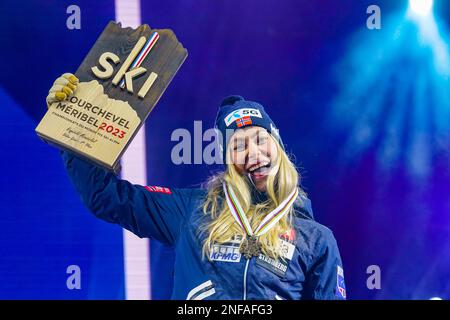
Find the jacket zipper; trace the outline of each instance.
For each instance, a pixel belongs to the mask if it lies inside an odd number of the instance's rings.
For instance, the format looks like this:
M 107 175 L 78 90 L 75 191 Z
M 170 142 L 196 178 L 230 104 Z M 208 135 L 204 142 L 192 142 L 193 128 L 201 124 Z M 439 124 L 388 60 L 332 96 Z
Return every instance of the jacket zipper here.
M 243 300 L 247 300 L 247 277 L 248 267 L 250 260 L 251 259 L 247 259 L 244 272 L 244 276 L 243 289 Z

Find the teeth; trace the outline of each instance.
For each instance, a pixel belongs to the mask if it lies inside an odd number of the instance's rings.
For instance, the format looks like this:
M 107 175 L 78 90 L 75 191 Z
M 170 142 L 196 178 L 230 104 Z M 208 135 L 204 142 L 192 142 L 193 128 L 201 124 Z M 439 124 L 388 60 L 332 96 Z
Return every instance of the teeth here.
M 259 168 L 267 165 L 269 163 L 263 163 L 256 165 L 249 168 L 249 171 L 252 172 Z

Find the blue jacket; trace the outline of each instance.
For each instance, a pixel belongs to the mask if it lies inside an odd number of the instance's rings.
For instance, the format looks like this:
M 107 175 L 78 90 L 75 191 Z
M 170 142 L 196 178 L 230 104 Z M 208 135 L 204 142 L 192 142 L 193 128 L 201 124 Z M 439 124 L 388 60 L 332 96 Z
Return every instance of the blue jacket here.
M 263 255 L 246 260 L 238 251 L 240 239 L 224 244 L 214 245 L 209 259 L 202 259 L 202 245 L 205 233 L 199 233 L 199 226 L 209 221 L 210 217 L 202 212 L 201 206 L 207 191 L 203 189 L 173 189 L 135 185 L 120 179 L 113 173 L 90 163 L 68 152 L 62 151 L 63 160 L 69 176 L 84 203 L 94 215 L 108 222 L 118 224 L 140 237 L 146 237 L 157 240 L 175 247 L 174 285 L 172 299 L 345 299 L 345 288 L 341 258 L 332 231 L 313 220 L 310 201 L 305 197 L 299 196 L 295 203 L 294 229 L 288 234 L 281 236 L 283 247 L 284 259 L 275 260 Z

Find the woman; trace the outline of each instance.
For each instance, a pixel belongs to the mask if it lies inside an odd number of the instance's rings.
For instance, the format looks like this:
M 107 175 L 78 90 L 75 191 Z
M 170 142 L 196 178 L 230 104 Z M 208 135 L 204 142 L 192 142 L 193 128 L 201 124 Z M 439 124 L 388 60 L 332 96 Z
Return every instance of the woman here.
M 259 103 L 244 100 L 241 96 L 232 96 L 225 99 L 220 106 L 216 121 L 216 128 L 221 139 L 226 170 L 212 178 L 204 189 L 176 189 L 139 186 L 120 179 L 113 173 L 87 162 L 68 152 L 62 152 L 65 167 L 83 202 L 96 216 L 106 221 L 118 224 L 139 236 L 158 240 L 175 247 L 176 254 L 173 299 L 346 299 L 342 265 L 336 242 L 330 230 L 314 221 L 310 202 L 299 186 L 299 175 L 286 153 L 275 125 Z M 54 100 L 63 100 L 75 90 L 78 80 L 72 74 L 65 74 L 56 80 L 47 97 L 48 106 Z

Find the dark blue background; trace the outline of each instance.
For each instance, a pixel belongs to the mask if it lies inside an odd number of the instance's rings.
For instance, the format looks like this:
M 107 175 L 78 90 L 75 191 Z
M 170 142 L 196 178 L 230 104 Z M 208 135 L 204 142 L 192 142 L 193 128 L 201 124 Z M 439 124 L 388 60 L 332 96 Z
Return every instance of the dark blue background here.
M 188 58 L 146 122 L 148 180 L 150 185 L 185 187 L 198 185 L 221 166 L 191 165 L 174 166 L 171 161 L 171 133 L 178 128 L 193 130 L 194 120 L 202 120 L 204 130 L 212 127 L 219 103 L 224 96 L 237 94 L 262 103 L 277 125 L 289 152 L 294 155 L 303 175 L 303 184 L 312 201 L 316 219 L 333 230 L 338 242 L 343 260 L 349 299 L 427 299 L 435 295 L 450 298 L 449 214 L 450 165 L 448 151 L 438 149 L 432 136 L 427 140 L 433 154 L 427 177 L 416 178 L 401 161 L 393 166 L 388 176 L 380 178 L 377 154 L 389 113 L 382 111 L 377 121 L 380 132 L 358 156 L 348 161 L 340 160 L 352 128 L 361 119 L 345 113 L 330 117 L 336 110 L 336 102 L 364 69 L 364 64 L 351 70 L 345 67 L 356 47 L 364 49 L 370 41 L 383 49 L 382 30 L 368 30 L 366 9 L 374 1 L 301 1 L 297 0 L 265 1 L 210 0 L 143 1 L 141 2 L 142 20 L 153 28 L 171 28 L 189 52 Z M 0 5 L 0 141 L 2 146 L 0 199 L 3 229 L 0 235 L 0 298 L 102 298 L 123 299 L 124 293 L 122 234 L 120 228 L 98 221 L 83 208 L 63 169 L 57 150 L 42 143 L 35 135 L 34 128 L 46 111 L 45 98 L 54 79 L 64 72 L 74 72 L 107 23 L 115 18 L 114 1 L 2 1 Z M 170 294 L 172 250 L 153 241 L 151 249 L 153 298 L 168 298 Z M 382 76 L 395 73 L 403 80 L 416 74 L 400 60 L 379 72 L 379 81 L 388 83 L 389 93 L 379 108 L 386 111 L 398 91 L 398 83 Z M 81 265 L 84 279 L 82 291 L 69 290 L 65 287 L 66 267 L 72 264 Z M 375 1 L 381 7 L 383 24 L 389 17 L 404 14 L 408 1 Z M 81 9 L 81 30 L 67 30 L 65 8 L 76 3 Z M 382 268 L 382 290 L 368 290 L 366 268 L 375 264 Z M 450 6 L 446 1 L 436 1 L 435 12 L 448 30 Z M 368 92 L 354 92 L 355 96 L 375 96 L 379 93 L 375 84 Z M 446 110 L 450 110 L 449 101 L 440 99 L 436 103 Z M 372 62 L 376 51 L 367 50 L 367 60 Z M 352 106 L 355 114 L 364 109 L 364 104 Z M 412 48 L 405 46 L 398 50 L 407 55 Z M 407 94 L 408 105 L 415 98 L 412 92 Z M 412 61 L 410 66 L 421 65 L 421 61 Z M 447 77 L 443 87 L 449 89 Z

